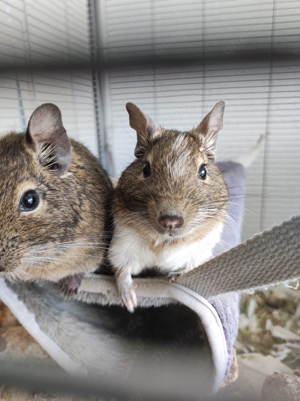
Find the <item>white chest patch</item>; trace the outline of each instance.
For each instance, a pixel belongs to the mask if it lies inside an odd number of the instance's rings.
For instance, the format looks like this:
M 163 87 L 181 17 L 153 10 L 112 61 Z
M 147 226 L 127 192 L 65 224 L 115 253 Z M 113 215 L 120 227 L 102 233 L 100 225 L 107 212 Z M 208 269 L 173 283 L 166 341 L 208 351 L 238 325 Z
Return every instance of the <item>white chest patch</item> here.
M 189 244 L 184 243 L 175 247 L 166 248 L 159 252 L 153 252 L 149 247 L 147 241 L 132 230 L 128 228 L 120 228 L 116 222 L 114 235 L 109 250 L 109 258 L 112 264 L 117 268 L 127 267 L 130 271 L 132 275 L 138 275 L 146 268 L 156 267 L 163 273 L 175 272 L 180 270 L 180 272 L 186 272 L 208 261 L 212 256 L 212 251 L 215 245 L 220 239 L 223 227 L 221 222 L 213 229 L 201 240 L 193 242 Z

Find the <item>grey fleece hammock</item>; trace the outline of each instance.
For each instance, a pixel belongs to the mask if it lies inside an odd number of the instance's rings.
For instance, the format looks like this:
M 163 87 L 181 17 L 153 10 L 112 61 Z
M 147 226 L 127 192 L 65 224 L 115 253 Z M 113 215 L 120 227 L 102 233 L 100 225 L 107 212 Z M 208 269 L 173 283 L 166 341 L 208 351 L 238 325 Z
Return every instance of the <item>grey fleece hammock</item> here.
M 229 214 L 221 240 L 214 249 L 215 258 L 171 283 L 162 277 L 136 278 L 139 309 L 133 314 L 129 314 L 121 305 L 113 277 L 103 274 L 89 274 L 83 280 L 79 294 L 68 301 L 63 300 L 56 285 L 39 286 L 33 283 L 11 283 L 0 277 L 0 298 L 11 310 L 27 330 L 60 366 L 69 373 L 98 377 L 111 377 L 142 384 L 147 391 L 153 386 L 171 395 L 176 394 L 177 398 L 188 399 L 202 395 L 214 394 L 228 376 L 233 359 L 233 348 L 238 326 L 238 292 L 266 286 L 300 277 L 300 215 L 238 246 L 242 223 L 245 186 L 245 171 L 241 165 L 231 162 L 217 164 L 223 174 L 230 195 Z

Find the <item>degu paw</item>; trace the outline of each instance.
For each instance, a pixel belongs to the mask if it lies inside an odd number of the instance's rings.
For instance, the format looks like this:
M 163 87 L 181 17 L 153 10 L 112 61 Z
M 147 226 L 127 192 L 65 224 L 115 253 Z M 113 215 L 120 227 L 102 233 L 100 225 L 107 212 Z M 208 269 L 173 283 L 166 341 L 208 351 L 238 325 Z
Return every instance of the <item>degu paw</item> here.
M 170 272 L 167 277 L 167 280 L 171 283 L 175 282 L 176 281 L 178 277 L 180 277 L 181 274 L 179 273 L 174 272 Z
M 122 289 L 121 293 L 120 293 L 122 301 L 125 306 L 128 310 L 129 312 L 133 313 L 135 308 L 137 307 L 137 298 L 135 290 L 136 285 L 135 282 L 132 286 L 126 289 Z
M 65 297 L 69 297 L 77 294 L 83 277 L 83 274 L 76 274 L 76 275 L 65 277 L 65 278 L 61 280 L 60 285 L 61 283 L 61 291 L 64 293 Z

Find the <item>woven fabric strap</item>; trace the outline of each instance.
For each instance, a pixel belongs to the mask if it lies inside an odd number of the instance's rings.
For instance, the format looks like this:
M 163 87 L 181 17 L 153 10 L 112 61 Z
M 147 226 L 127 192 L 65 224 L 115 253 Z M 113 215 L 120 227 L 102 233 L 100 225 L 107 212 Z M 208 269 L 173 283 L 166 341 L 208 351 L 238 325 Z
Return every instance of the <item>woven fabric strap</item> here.
M 187 274 L 180 276 L 175 283 L 184 286 L 205 298 L 209 299 L 217 295 L 224 294 L 229 292 L 251 290 L 299 278 L 300 274 L 300 216 L 297 216 L 269 230 L 257 235 L 243 243 L 200 266 Z M 85 292 L 108 294 L 109 304 L 121 304 L 113 278 L 106 276 L 92 274 L 83 279 L 81 290 Z M 153 297 L 167 297 L 167 289 L 172 283 L 167 284 L 163 278 L 134 278 L 139 288 L 138 295 L 148 297 L 150 291 Z M 82 294 L 77 298 L 84 299 L 86 295 Z M 158 282 L 164 285 L 160 288 Z M 142 305 L 148 305 L 142 301 Z
M 196 269 L 187 274 L 180 277 L 177 282 L 200 294 L 207 299 L 216 295 L 234 291 L 240 291 L 259 288 L 285 281 L 292 280 L 300 277 L 300 216 L 295 216 L 290 220 L 283 223 L 282 224 L 255 236 L 245 242 L 213 259 Z

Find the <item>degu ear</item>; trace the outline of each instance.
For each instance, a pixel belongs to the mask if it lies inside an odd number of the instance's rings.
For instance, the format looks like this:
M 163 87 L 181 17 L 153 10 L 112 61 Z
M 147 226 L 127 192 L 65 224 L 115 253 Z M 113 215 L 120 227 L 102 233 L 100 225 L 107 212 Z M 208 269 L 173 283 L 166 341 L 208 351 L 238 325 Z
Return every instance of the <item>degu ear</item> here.
M 216 153 L 217 135 L 219 131 L 223 128 L 223 119 L 225 104 L 223 101 L 219 101 L 214 107 L 205 117 L 198 126 L 194 129 L 194 133 L 200 136 L 203 142 L 204 150 L 208 156 L 210 161 L 214 162 Z
M 26 136 L 26 143 L 37 155 L 41 164 L 50 171 L 53 175 L 60 176 L 67 170 L 71 162 L 71 145 L 65 129 L 62 122 L 61 112 L 57 106 L 51 103 L 47 103 L 40 106 L 34 111 L 30 118 L 27 129 Z
M 143 113 L 135 104 L 131 103 L 127 103 L 126 108 L 129 114 L 129 121 L 132 128 L 136 130 L 137 134 L 137 142 L 134 153 L 137 158 L 141 158 L 149 147 L 153 135 L 157 129 L 155 124 L 150 117 Z

